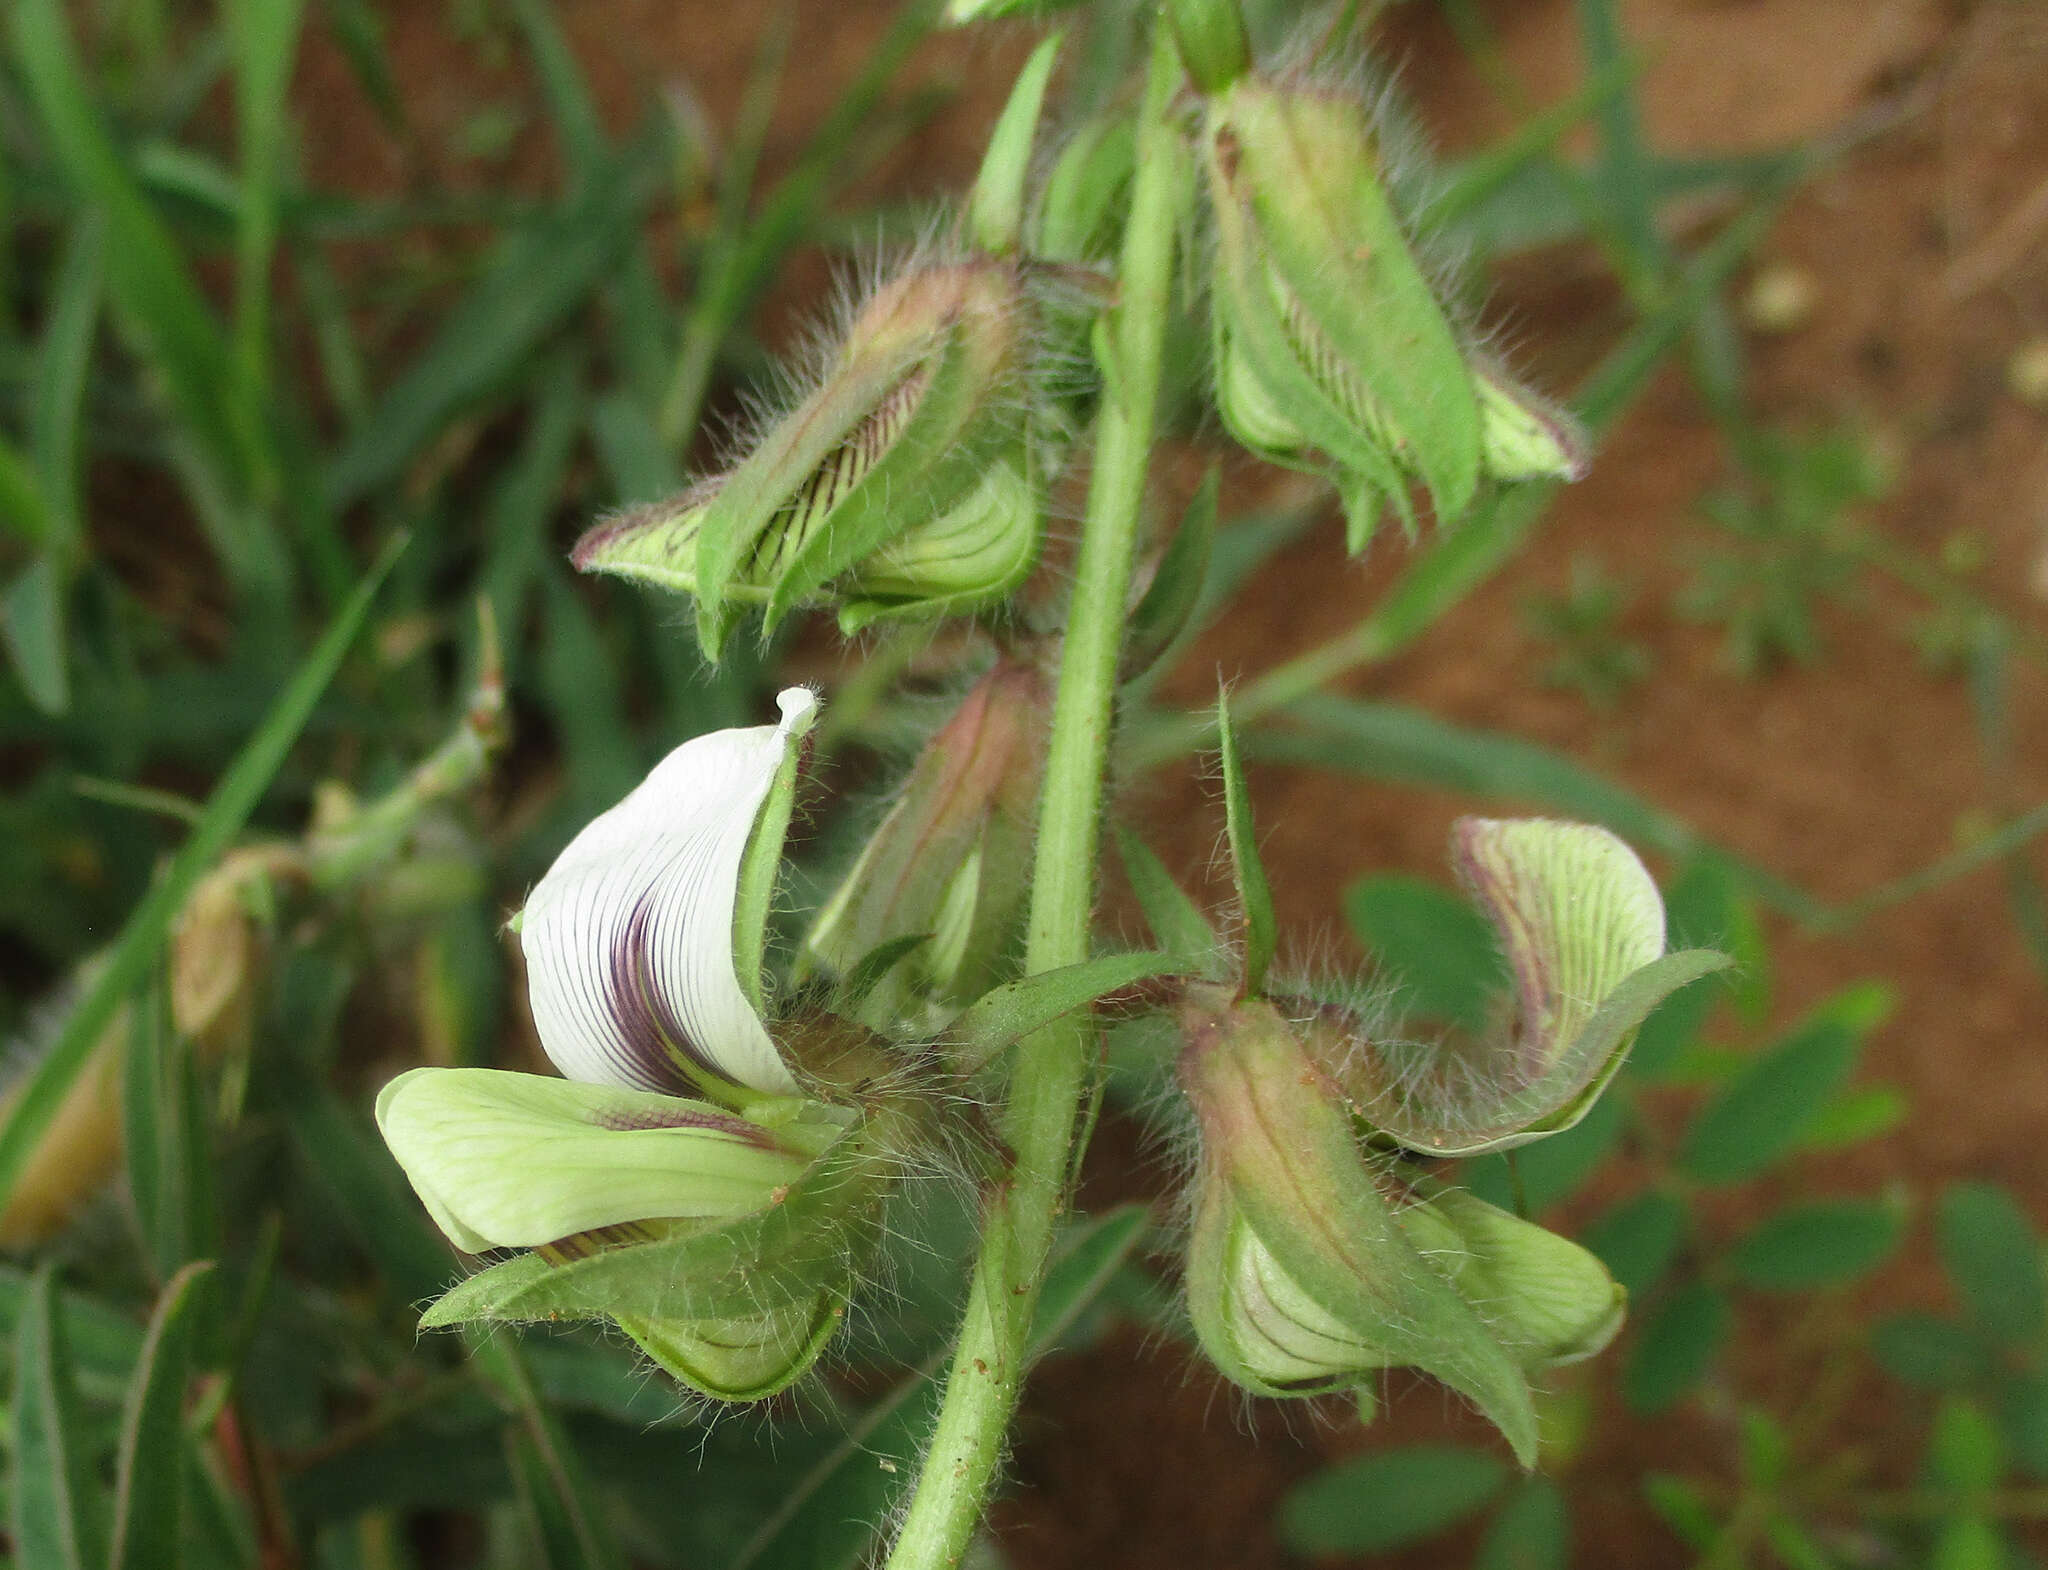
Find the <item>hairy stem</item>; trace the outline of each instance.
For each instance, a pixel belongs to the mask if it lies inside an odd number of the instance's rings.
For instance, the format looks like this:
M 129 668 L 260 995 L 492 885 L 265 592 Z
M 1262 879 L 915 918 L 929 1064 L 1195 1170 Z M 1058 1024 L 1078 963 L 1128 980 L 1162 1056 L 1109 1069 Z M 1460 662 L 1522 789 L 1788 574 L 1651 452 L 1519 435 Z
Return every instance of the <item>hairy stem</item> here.
M 1180 149 L 1167 112 L 1180 73 L 1164 28 L 1157 26 L 1139 135 L 1139 154 L 1120 266 L 1120 294 L 1099 338 L 1104 390 L 1047 762 L 1027 935 L 1026 968 L 1034 974 L 1088 958 L 1105 761 L 1112 727 L 1117 667 L 1150 447 L 1173 262 Z M 1077 1157 L 1076 1119 L 1087 1077 L 1089 1024 L 1070 1020 L 1019 1043 L 1002 1129 L 1015 1158 L 1007 1181 L 989 1207 L 976 1272 L 933 1438 L 889 1564 L 892 1570 L 939 1570 L 957 1565 L 973 1537 L 1021 1387 L 1028 1334 L 1045 1262 Z

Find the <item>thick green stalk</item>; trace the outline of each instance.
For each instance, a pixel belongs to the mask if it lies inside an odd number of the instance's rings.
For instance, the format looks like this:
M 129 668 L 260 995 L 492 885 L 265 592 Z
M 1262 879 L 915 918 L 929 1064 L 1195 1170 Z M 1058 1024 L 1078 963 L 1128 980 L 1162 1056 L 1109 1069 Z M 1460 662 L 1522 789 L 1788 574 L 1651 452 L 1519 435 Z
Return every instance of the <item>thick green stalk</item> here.
M 1104 392 L 1048 754 L 1026 946 L 1026 968 L 1034 974 L 1087 959 L 1099 842 L 1103 777 L 1113 719 L 1117 666 L 1151 442 L 1175 243 L 1181 149 L 1167 113 L 1180 73 L 1164 27 L 1156 26 L 1130 213 L 1121 256 L 1119 301 L 1103 324 Z M 1009 1178 L 989 1208 L 974 1282 L 932 1442 L 889 1564 L 892 1570 L 948 1570 L 960 1562 L 977 1526 L 1021 1387 L 1029 1328 L 1046 1259 L 1076 1159 L 1076 1120 L 1087 1075 L 1089 1025 L 1068 1020 L 1018 1045 L 1002 1130 L 1015 1157 Z

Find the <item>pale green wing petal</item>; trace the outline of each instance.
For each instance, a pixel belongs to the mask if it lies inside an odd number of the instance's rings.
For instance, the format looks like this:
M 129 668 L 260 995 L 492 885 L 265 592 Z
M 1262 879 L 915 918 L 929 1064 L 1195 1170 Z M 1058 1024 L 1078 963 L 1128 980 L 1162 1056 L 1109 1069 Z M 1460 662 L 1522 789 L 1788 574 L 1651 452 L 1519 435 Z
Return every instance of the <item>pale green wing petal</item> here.
M 440 1228 L 463 1251 L 539 1246 L 590 1230 L 658 1219 L 728 1219 L 765 1208 L 840 1130 L 830 1121 L 794 1122 L 771 1131 L 703 1102 L 641 1091 L 497 1070 L 420 1068 L 393 1079 L 379 1095 L 375 1114 L 385 1140 Z

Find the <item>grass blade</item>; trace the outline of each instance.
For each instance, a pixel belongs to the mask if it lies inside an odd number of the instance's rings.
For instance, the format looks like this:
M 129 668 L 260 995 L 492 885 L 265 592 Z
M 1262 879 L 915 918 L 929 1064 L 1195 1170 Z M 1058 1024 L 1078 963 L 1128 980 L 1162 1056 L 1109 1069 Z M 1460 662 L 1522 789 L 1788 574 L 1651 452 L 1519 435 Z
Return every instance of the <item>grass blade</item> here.
M 80 497 L 80 419 L 101 297 L 105 226 L 97 214 L 88 212 L 75 223 L 57 267 L 52 302 L 38 353 L 35 398 L 31 414 L 34 464 L 50 527 L 49 546 L 67 566 L 75 560 L 83 545 L 84 515 Z
M 314 709 L 367 616 L 371 602 L 402 548 L 402 538 L 388 547 L 297 672 L 217 786 L 198 825 L 130 917 L 93 984 L 83 992 L 51 1048 L 26 1081 L 0 1134 L 0 1210 L 4 1206 L 31 1152 L 121 1000 L 133 991 L 156 960 L 168 927 L 194 884 L 241 831 Z
M 183 1424 L 185 1393 L 193 1362 L 194 1312 L 202 1286 L 215 1268 L 209 1260 L 187 1265 L 166 1285 L 152 1318 L 123 1417 L 118 1461 L 112 1546 L 107 1562 L 110 1570 L 178 1570 L 183 1562 L 183 1502 L 190 1445 Z
M 105 1562 L 105 1527 L 91 1462 L 81 1430 L 77 1391 L 62 1308 L 56 1292 L 54 1267 L 46 1264 L 32 1279 L 22 1301 L 15 1342 L 14 1461 L 12 1472 L 12 1531 L 15 1560 L 21 1570 L 98 1570 Z
M 301 30 L 304 0 L 232 0 L 224 7 L 235 75 L 240 163 L 234 339 L 235 362 L 248 408 L 262 409 L 269 387 L 271 263 L 277 235 L 286 133 L 286 103 Z

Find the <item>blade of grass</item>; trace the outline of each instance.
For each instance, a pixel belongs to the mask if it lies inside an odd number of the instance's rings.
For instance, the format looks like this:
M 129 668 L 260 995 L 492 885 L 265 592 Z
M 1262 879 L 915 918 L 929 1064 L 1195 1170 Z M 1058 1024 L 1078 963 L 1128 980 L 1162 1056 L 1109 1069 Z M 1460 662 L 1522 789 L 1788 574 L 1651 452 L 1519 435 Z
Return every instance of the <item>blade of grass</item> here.
M 64 714 L 70 706 L 64 575 L 52 556 L 46 555 L 29 565 L 0 596 L 0 642 L 30 701 L 44 714 Z
M 110 1570 L 178 1570 L 184 1561 L 183 1503 L 190 1444 L 183 1425 L 184 1397 L 193 1361 L 194 1315 L 202 1287 L 215 1268 L 209 1260 L 187 1265 L 166 1285 L 151 1320 L 124 1414 L 118 1454 L 112 1545 L 107 1562 Z
M 304 0 L 233 0 L 224 8 L 234 67 L 240 170 L 236 248 L 237 267 L 234 324 L 235 361 L 247 407 L 261 409 L 269 395 L 271 263 L 277 236 L 286 134 L 286 102 L 301 29 Z
M 584 191 L 601 176 L 609 148 L 597 110 L 577 62 L 557 24 L 553 8 L 542 0 L 512 0 L 511 10 L 531 54 L 567 165 L 572 193 Z
M 318 702 L 363 623 L 377 591 L 403 547 L 402 538 L 389 545 L 297 672 L 215 789 L 202 820 L 127 921 L 94 982 L 83 992 L 48 1052 L 29 1075 L 0 1134 L 0 1209 L 36 1145 L 113 1013 L 155 962 L 168 928 L 194 884 L 241 831 Z
M 290 564 L 263 514 L 248 507 L 255 480 L 271 466 L 234 391 L 240 386 L 226 342 L 168 229 L 140 191 L 96 112 L 58 0 L 20 0 L 10 11 L 10 35 L 16 61 L 33 100 L 42 129 L 71 186 L 103 213 L 107 226 L 106 281 L 123 329 L 161 380 L 168 402 L 231 505 L 234 528 L 215 542 L 231 575 L 242 589 L 276 592 L 289 581 Z
M 106 1524 L 79 1400 L 64 1314 L 55 1286 L 55 1267 L 47 1264 L 37 1271 L 25 1292 L 16 1329 L 11 1524 L 15 1563 L 23 1570 L 99 1570 L 105 1563 Z
M 84 544 L 84 515 L 79 493 L 82 408 L 101 298 L 105 224 L 97 212 L 88 211 L 73 224 L 57 267 L 51 304 L 37 356 L 31 444 L 41 495 L 49 517 L 49 546 L 67 568 L 78 559 Z

